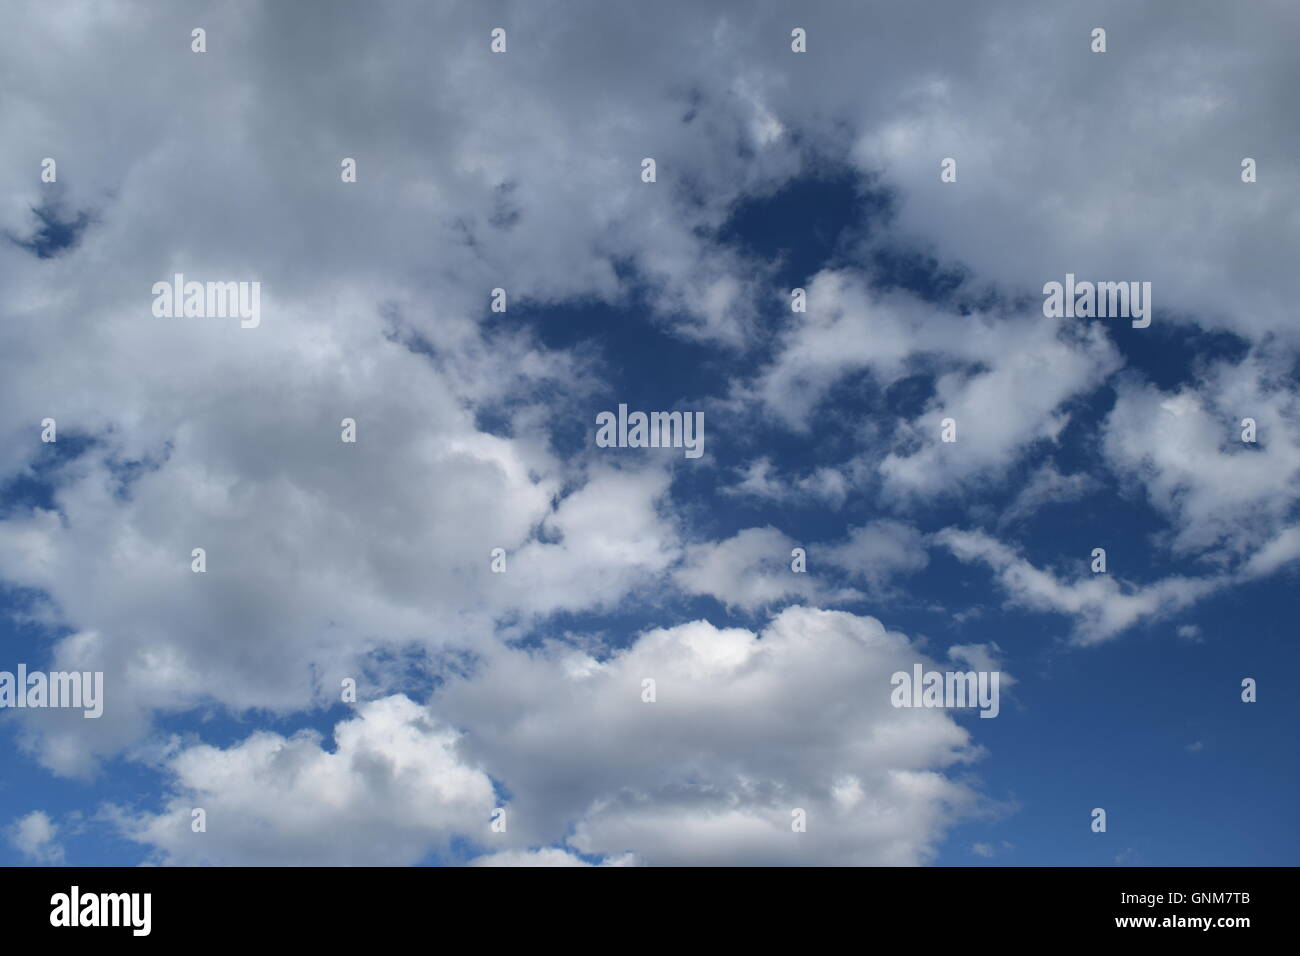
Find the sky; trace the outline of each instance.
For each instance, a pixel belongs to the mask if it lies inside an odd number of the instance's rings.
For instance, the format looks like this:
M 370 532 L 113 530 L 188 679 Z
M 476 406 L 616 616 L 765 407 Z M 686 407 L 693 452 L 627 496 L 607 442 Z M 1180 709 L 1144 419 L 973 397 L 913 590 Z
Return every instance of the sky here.
M 12 3 L 0 46 L 0 671 L 102 673 L 102 717 L 69 708 L 0 706 L 0 865 L 707 865 L 1072 866 L 1295 865 L 1300 859 L 1294 595 L 1300 570 L 1300 206 L 1295 3 L 716 2 Z M 892 676 L 921 670 L 999 675 L 999 709 L 894 706 Z M 1150 319 L 1045 315 L 1045 284 L 1077 281 L 1150 283 Z M 702 449 L 607 447 L 598 416 L 620 409 L 703 416 Z M 258 315 L 158 316 L 156 282 L 259 283 Z

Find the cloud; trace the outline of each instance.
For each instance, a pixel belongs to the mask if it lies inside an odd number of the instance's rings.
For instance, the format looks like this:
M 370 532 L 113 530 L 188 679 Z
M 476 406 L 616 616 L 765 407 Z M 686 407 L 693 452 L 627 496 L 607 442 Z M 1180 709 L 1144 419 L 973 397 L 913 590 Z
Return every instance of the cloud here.
M 1014 527 L 1022 524 L 1045 506 L 1052 504 L 1063 504 L 1078 500 L 1096 488 L 1097 481 L 1084 472 L 1067 475 L 1060 474 L 1054 462 L 1048 460 L 1037 468 L 1013 501 L 1003 512 L 998 521 L 998 528 Z
M 844 503 L 850 488 L 850 479 L 840 469 L 820 467 L 807 474 L 797 477 L 782 478 L 774 474 L 773 462 L 765 456 L 748 462 L 741 471 L 742 477 L 736 484 L 720 488 L 721 494 L 748 497 L 779 503 L 824 503 L 837 511 Z
M 201 745 L 182 747 L 165 762 L 173 790 L 160 813 L 114 808 L 109 813 L 124 837 L 148 846 L 159 863 L 179 865 L 411 865 L 435 851 L 445 852 L 455 834 L 487 840 L 491 813 L 496 804 L 491 779 L 464 756 L 461 736 L 428 711 L 400 694 L 359 705 L 356 716 L 335 726 L 333 750 L 326 749 L 319 734 L 305 730 L 289 737 L 261 730 L 227 749 Z M 192 808 L 206 811 L 206 832 L 192 832 Z
M 667 498 L 672 474 L 660 467 L 618 469 L 593 465 L 585 484 L 565 496 L 552 511 L 541 519 L 540 531 L 509 558 L 506 574 L 501 576 L 498 603 L 540 614 L 612 607 L 640 586 L 648 586 L 681 554 L 674 519 L 659 508 Z
M 803 600 L 819 603 L 853 600 L 859 593 L 850 589 L 833 590 L 825 586 L 812 573 L 792 571 L 792 551 L 801 544 L 771 526 L 745 529 L 726 540 L 687 546 L 682 566 L 673 572 L 673 580 L 682 591 L 690 594 L 711 595 L 724 604 L 748 612 L 754 612 L 782 601 Z
M 439 694 L 439 710 L 465 728 L 468 753 L 516 796 L 511 811 L 511 837 L 526 847 L 550 843 L 570 832 L 567 843 L 584 854 L 617 855 L 631 849 L 646 864 L 865 863 L 908 865 L 931 860 L 938 839 L 949 823 L 980 806 L 979 795 L 949 772 L 979 757 L 967 731 L 942 711 L 891 707 L 889 676 L 925 658 L 901 635 L 889 632 L 874 618 L 794 606 L 781 612 L 761 632 L 718 628 L 704 621 L 647 631 L 630 646 L 601 660 L 558 644 L 542 650 L 503 652 L 474 674 L 451 682 Z M 807 833 L 790 828 L 796 808 L 807 814 Z M 655 702 L 642 701 L 645 679 L 655 680 Z
M 890 581 L 923 570 L 930 562 L 922 534 L 913 526 L 905 522 L 889 519 L 880 519 L 862 526 L 849 529 L 846 539 L 841 543 L 820 546 L 817 550 L 818 558 L 843 569 L 853 578 L 867 582 L 872 595 L 880 597 L 889 593 Z
M 934 378 L 934 393 L 920 413 L 894 421 L 884 440 L 889 450 L 875 467 L 887 496 L 904 501 L 958 494 L 978 479 L 1001 478 L 1035 442 L 1054 443 L 1069 420 L 1066 402 L 1099 386 L 1121 364 L 1117 353 L 1098 325 L 1065 326 L 1043 321 L 1041 315 L 964 315 L 931 306 L 916 299 L 870 291 L 866 276 L 831 270 L 820 272 L 809 285 L 809 313 L 794 316 L 771 362 L 748 384 L 734 388 L 733 400 L 757 405 L 775 420 L 798 433 L 808 431 L 836 382 L 865 369 L 883 390 L 912 374 L 926 373 Z M 945 417 L 956 420 L 956 443 L 941 442 L 940 425 Z M 749 476 L 757 489 L 766 490 L 761 473 Z
M 982 804 L 977 792 L 948 772 L 980 757 L 967 732 L 942 711 L 892 708 L 888 676 L 919 659 L 915 647 L 871 618 L 799 607 L 783 611 L 761 634 L 699 622 L 651 631 L 603 661 L 558 642 L 542 648 L 499 650 L 472 673 L 448 682 L 427 708 L 399 695 L 365 703 L 335 728 L 332 751 L 314 731 L 285 736 L 261 731 L 225 749 L 204 745 L 174 747 L 163 759 L 172 791 L 158 814 L 111 807 L 105 814 L 127 838 L 150 847 L 154 860 L 168 864 L 337 864 L 414 863 L 460 839 L 489 850 L 474 858 L 475 865 L 584 865 L 574 850 L 612 865 L 768 862 L 918 864 L 931 858 L 946 827 Z M 506 833 L 490 832 L 495 779 L 509 792 Z M 191 832 L 191 810 L 206 810 L 207 833 Z M 790 828 L 796 808 L 808 816 L 807 833 Z M 642 701 L 644 678 L 656 680 L 655 702 Z
M 1170 392 L 1130 379 L 1119 385 L 1117 400 L 1102 428 L 1102 448 L 1112 467 L 1174 523 L 1171 545 L 1177 553 L 1208 553 L 1222 564 L 1267 546 L 1252 558 L 1252 574 L 1265 574 L 1300 554 L 1294 530 L 1274 537 L 1275 529 L 1286 522 L 1300 497 L 1300 396 L 1286 366 L 1278 367 L 1280 357 L 1267 359 L 1257 352 L 1237 362 L 1219 361 L 1208 366 L 1202 381 Z M 1242 440 L 1244 418 L 1256 421 L 1256 443 Z
M 482 867 L 590 867 L 594 865 L 571 852 L 560 848 L 544 848 L 535 850 L 509 850 L 483 856 L 470 862 L 469 866 Z M 605 866 L 637 866 L 634 855 L 627 854 L 623 856 L 604 860 L 600 865 Z
M 994 642 L 979 644 L 952 645 L 948 651 L 948 658 L 955 663 L 982 672 L 1000 672 L 999 685 L 1003 690 L 1018 683 L 1014 677 L 1004 671 L 1002 661 L 1003 653 L 1001 648 Z
M 936 394 L 925 414 L 899 428 L 915 452 L 890 452 L 880 467 L 887 491 L 901 496 L 923 494 L 929 497 L 955 491 L 976 478 L 1001 477 L 1033 443 L 1055 443 L 1071 415 L 1062 407 L 1067 401 L 1098 386 L 1119 365 L 1109 343 L 1099 335 L 1095 326 L 1073 338 L 1042 331 L 1051 327 L 1041 322 L 1034 325 L 1007 323 L 998 329 L 1007 338 L 981 371 L 962 370 L 944 373 L 936 381 Z M 956 441 L 948 445 L 940 440 L 941 422 L 949 417 L 956 423 Z M 980 339 L 967 333 L 964 339 Z
M 1283 528 L 1248 559 L 1242 570 L 1243 577 L 1247 578 L 1264 577 L 1300 558 L 1300 524 Z
M 1298 72 L 1293 58 L 1287 57 L 1278 33 L 1297 25 L 1297 10 L 1270 3 L 1247 23 L 1229 24 L 1224 7 L 1197 1 L 1173 19 L 1154 9 L 1104 1 L 1088 5 L 1086 17 L 1072 7 L 1029 10 L 1017 2 L 945 11 L 948 41 L 894 74 L 874 94 L 895 100 L 893 110 L 864 99 L 854 153 L 862 167 L 879 172 L 900 194 L 896 228 L 981 276 L 1036 295 L 1043 283 L 1073 272 L 1081 279 L 1151 280 L 1160 322 L 1195 322 L 1260 338 L 1273 334 L 1295 343 L 1297 331 L 1287 315 L 1298 288 L 1284 251 L 1299 244 L 1300 224 L 1284 191 L 1300 160 L 1300 133 L 1275 123 Z M 895 16 L 887 36 L 900 49 L 919 49 L 917 10 Z M 1240 175 L 1243 156 L 1281 164 L 1280 178 L 1244 185 Z M 1111 46 L 1104 55 L 1089 52 L 1090 30 L 1104 22 Z M 958 160 L 958 182 L 939 183 L 939 161 L 946 156 Z M 1162 159 L 1151 161 L 1149 135 L 1158 125 Z M 1188 209 L 1215 228 L 1187 229 Z M 1021 51 L 1012 70 L 1005 66 L 1009 50 Z
M 14 821 L 6 831 L 9 842 L 26 858 L 38 865 L 62 865 L 65 861 L 64 849 L 58 841 L 59 828 L 45 811 L 35 810 Z
M 1168 577 L 1144 586 L 1126 585 L 1109 574 L 1083 575 L 1073 582 L 1063 581 L 1050 572 L 1035 567 L 1009 547 L 981 532 L 948 528 L 936 534 L 933 539 L 965 563 L 979 562 L 990 568 L 1011 605 L 1031 610 L 1062 614 L 1073 618 L 1072 644 L 1087 646 L 1111 639 L 1141 620 L 1164 616 L 1185 608 L 1226 586 L 1230 581 L 1225 577 L 1204 578 Z
M 824 605 L 860 600 L 868 594 L 879 601 L 898 596 L 892 585 L 894 579 L 922 570 L 929 563 L 921 532 L 903 521 L 883 519 L 849 529 L 843 540 L 816 544 L 798 542 L 772 527 L 748 528 L 725 540 L 686 546 L 684 563 L 672 573 L 675 583 L 686 593 L 711 595 L 729 607 L 752 613 L 784 601 L 802 601 Z M 867 593 L 851 587 L 837 587 L 824 582 L 825 569 L 836 569 L 850 580 L 866 585 Z M 792 551 L 802 546 L 807 554 L 807 572 L 796 572 L 792 568 Z

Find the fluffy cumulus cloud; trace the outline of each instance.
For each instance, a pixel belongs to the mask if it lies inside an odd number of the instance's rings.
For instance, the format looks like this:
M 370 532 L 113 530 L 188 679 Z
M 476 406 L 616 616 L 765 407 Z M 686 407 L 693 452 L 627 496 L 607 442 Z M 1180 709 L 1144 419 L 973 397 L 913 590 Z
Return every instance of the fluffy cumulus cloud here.
M 884 85 L 900 101 L 859 133 L 854 149 L 863 166 L 880 170 L 905 196 L 900 225 L 979 274 L 1038 291 L 1043 283 L 1066 276 L 1151 280 L 1157 307 L 1168 321 L 1193 313 L 1199 321 L 1255 335 L 1276 334 L 1295 341 L 1296 325 L 1286 317 L 1297 279 L 1285 263 L 1299 239 L 1300 220 L 1268 214 L 1269 207 L 1292 205 L 1286 193 L 1300 159 L 1300 129 L 1277 120 L 1299 69 L 1280 38 L 1300 23 L 1300 10 L 1283 2 L 1263 2 L 1239 18 L 1209 0 L 1197 0 L 1172 16 L 1163 8 L 1112 3 L 1075 3 L 1032 9 L 1014 1 L 958 10 L 944 5 L 945 38 Z M 1244 186 L 1240 176 L 1242 159 L 1281 164 L 1276 177 Z M 958 181 L 940 189 L 937 169 L 943 156 L 958 160 Z M 1107 29 L 1108 52 L 1093 55 L 1087 39 L 1098 25 Z M 895 48 L 911 49 L 907 28 L 882 32 Z M 925 17 L 923 4 L 898 19 Z
M 725 540 L 690 546 L 686 549 L 684 561 L 674 572 L 676 584 L 688 593 L 711 595 L 727 606 L 751 612 L 778 602 L 805 599 L 826 602 L 857 597 L 859 592 L 848 589 L 833 594 L 815 577 L 793 571 L 798 543 L 774 527 L 746 529 Z
M 899 520 L 881 519 L 863 526 L 848 528 L 844 538 L 820 543 L 798 542 L 772 526 L 745 529 L 725 540 L 685 546 L 683 559 L 673 572 L 674 583 L 685 593 L 712 596 L 728 607 L 751 613 L 786 601 L 816 602 L 824 605 L 843 604 L 869 598 L 879 600 L 897 593 L 891 583 L 927 566 L 929 559 L 923 537 L 915 527 Z M 835 571 L 847 584 L 833 583 L 822 569 Z
M 474 676 L 449 684 L 439 695 L 439 710 L 475 731 L 464 740 L 470 757 L 491 768 L 510 792 L 529 795 L 511 811 L 509 839 L 529 847 L 561 839 L 571 825 L 570 846 L 585 854 L 615 856 L 631 851 L 647 864 L 738 863 L 863 863 L 907 865 L 925 862 L 934 851 L 933 838 L 953 819 L 978 807 L 980 797 L 962 779 L 961 769 L 981 755 L 969 732 L 943 711 L 892 707 L 890 675 L 930 661 L 906 636 L 889 631 L 874 618 L 797 606 L 779 612 L 761 632 L 696 622 L 645 632 L 628 648 L 602 661 L 567 647 L 501 653 Z M 807 832 L 792 829 L 796 809 L 806 813 Z
M 477 831 L 490 817 L 494 806 L 493 783 L 485 773 L 462 756 L 462 736 L 408 698 L 398 695 L 363 704 L 355 717 L 336 726 L 332 749 L 326 748 L 318 734 L 306 730 L 288 738 L 262 730 L 226 750 L 206 745 L 186 746 L 165 760 L 175 792 L 161 813 L 138 813 L 114 807 L 112 815 L 125 836 L 153 848 L 162 862 L 175 864 L 378 865 L 418 863 L 425 854 L 445 847 L 454 835 Z
M 790 428 L 802 431 L 812 427 L 834 384 L 850 375 L 866 371 L 884 388 L 922 370 L 934 375 L 934 393 L 919 414 L 893 422 L 888 451 L 875 469 L 890 496 L 930 498 L 962 490 L 969 483 L 1000 476 L 1037 442 L 1053 443 L 1070 419 L 1064 403 L 1099 386 L 1120 365 L 1114 348 L 1099 326 L 1067 327 L 1044 321 L 1040 313 L 974 317 L 935 308 L 913 298 L 875 294 L 862 276 L 838 271 L 818 273 L 808 289 L 809 312 L 789 326 L 774 360 L 738 392 Z M 944 419 L 955 422 L 957 443 L 947 444 L 939 440 Z
M 229 748 L 175 744 L 160 757 L 173 793 L 158 814 L 112 807 L 108 815 L 127 837 L 152 848 L 161 863 L 410 864 L 444 850 L 454 834 L 482 848 L 475 865 L 588 865 L 585 855 L 610 865 L 711 862 L 917 864 L 932 856 L 936 834 L 981 801 L 958 772 L 981 755 L 969 732 L 942 711 L 895 708 L 890 702 L 890 675 L 928 660 L 911 641 L 872 618 L 792 606 L 759 633 L 699 621 L 642 634 L 631 646 L 602 660 L 562 643 L 531 650 L 500 650 L 436 694 L 428 709 L 400 694 L 366 703 L 334 729 L 332 747 L 310 730 L 287 737 L 261 730 Z M 501 799 L 505 830 L 493 830 L 490 820 Z M 204 810 L 205 828 L 195 831 L 195 808 Z M 795 831 L 796 812 L 808 823 L 806 832 Z M 494 778 L 514 798 L 496 796 Z M 975 662 L 963 647 L 953 658 Z
M 9 841 L 28 861 L 43 865 L 57 865 L 63 863 L 65 858 L 64 850 L 58 839 L 59 828 L 46 812 L 35 810 L 13 822 L 6 830 Z
M 1220 560 L 1256 552 L 1260 571 L 1295 553 L 1296 506 L 1300 499 L 1300 391 L 1290 363 L 1282 366 L 1261 354 L 1251 354 L 1238 363 L 1216 362 L 1198 384 L 1168 392 L 1150 384 L 1131 380 L 1121 384 L 1118 399 L 1105 425 L 1103 447 L 1108 460 L 1170 518 L 1176 530 L 1170 543 L 1178 551 L 1198 553 L 1213 551 Z
M 850 528 L 846 540 L 818 550 L 818 554 L 846 571 L 850 576 L 867 582 L 874 593 L 878 595 L 885 590 L 892 578 L 919 571 L 927 566 L 929 559 L 922 536 L 916 528 L 902 521 L 883 519 L 858 527 Z
M 94 779 L 119 760 L 157 771 L 162 792 L 148 807 L 111 805 L 96 816 L 161 863 L 412 863 L 443 858 L 489 865 L 724 863 L 922 863 L 984 797 L 963 772 L 983 751 L 953 714 L 890 707 L 888 675 L 925 659 L 922 643 L 876 620 L 939 553 L 990 569 L 1008 607 L 1067 615 L 1075 644 L 1090 645 L 1300 559 L 1300 413 L 1293 374 L 1300 218 L 1284 214 L 1300 155 L 1293 112 L 1295 4 L 1266 3 L 1248 13 L 1199 0 L 1177 19 L 1140 4 L 943 3 L 941 31 L 931 4 L 718 5 L 329 3 L 309 17 L 285 4 L 51 4 L 22 0 L 7 10 L 0 55 L 0 575 L 8 618 L 42 634 L 33 665 L 105 672 L 104 717 L 49 710 L 4 715 L 25 759 L 60 778 Z M 1106 480 L 1122 481 L 1167 524 L 1154 545 L 1205 568 L 1140 584 L 1051 572 L 955 509 L 996 488 L 1010 499 L 995 530 L 1016 533 L 1050 504 L 1083 499 Z M 702 364 L 662 388 L 708 407 L 709 461 L 605 455 L 590 442 L 591 415 L 626 371 L 653 361 L 616 336 L 635 320 Z M 1188 383 L 1153 382 L 1127 366 L 1118 323 L 1046 320 L 1038 305 L 1042 284 L 1065 276 L 1152 281 L 1159 329 L 1231 331 L 1243 355 L 1207 362 Z M 787 255 L 734 240 L 736 210 L 831 167 L 879 205 L 803 275 L 808 311 L 788 311 Z M 194 281 L 260 281 L 260 320 L 154 317 L 152 286 L 179 273 Z M 218 746 L 195 716 L 318 721 L 348 676 L 360 679 L 361 703 L 331 730 L 257 731 Z M 955 276 L 944 296 L 883 280 L 874 266 L 899 249 Z M 58 825 L 39 809 L 10 824 L 9 843 L 31 860 L 61 860 Z M 1095 402 L 1105 405 L 1087 470 L 1050 463 Z M 993 668 L 1003 652 L 985 635 L 954 648 L 951 661 Z M 837 404 L 854 389 L 882 397 L 869 416 L 838 423 Z M 1104 19 L 1112 46 L 1098 72 L 1085 38 Z M 790 53 L 791 16 L 809 32 L 809 54 Z M 572 333 L 593 310 L 607 324 L 589 341 Z M 507 28 L 508 54 L 489 52 L 489 30 Z M 939 182 L 941 158 L 957 159 L 957 183 Z M 1259 161 L 1258 183 L 1239 179 L 1245 155 Z M 207 29 L 207 53 L 189 51 L 194 26 Z M 1239 441 L 1242 418 L 1257 421 L 1258 443 Z M 495 806 L 508 809 L 508 831 L 488 829 Z M 938 441 L 942 419 L 955 419 L 958 442 Z M 40 181 L 42 158 L 57 160 L 57 183 Z M 790 569 L 795 547 L 808 550 L 809 573 Z M 340 180 L 343 158 L 356 159 L 357 182 Z

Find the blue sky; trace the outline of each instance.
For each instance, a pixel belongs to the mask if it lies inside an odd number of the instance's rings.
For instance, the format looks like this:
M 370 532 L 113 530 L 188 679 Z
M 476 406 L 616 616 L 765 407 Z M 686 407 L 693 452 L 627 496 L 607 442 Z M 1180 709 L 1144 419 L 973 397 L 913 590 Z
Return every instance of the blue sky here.
M 331 7 L 291 37 L 275 10 L 240 19 L 205 3 L 155 13 L 138 34 L 111 13 L 96 27 L 19 5 L 46 63 L 19 56 L 2 142 L 0 365 L 0 668 L 103 670 L 105 718 L 36 710 L 0 712 L 0 863 L 631 865 L 1294 865 L 1300 850 L 1290 598 L 1300 566 L 1300 344 L 1293 316 L 1297 129 L 1282 95 L 1297 68 L 1278 39 L 1295 11 L 1260 2 L 1224 37 L 1212 5 L 1170 20 L 1122 6 L 933 5 L 941 31 L 921 11 L 677 9 L 672 17 L 595 8 L 542 22 L 520 4 L 467 8 Z M 913 664 L 966 671 L 968 660 L 1004 675 L 999 716 L 891 708 L 889 676 Z M 151 316 L 150 286 L 172 275 L 262 283 L 262 322 Z M 1093 281 L 1152 281 L 1153 320 L 1045 318 L 1040 287 L 1069 272 Z M 703 412 L 706 453 L 596 446 L 596 414 L 618 408 Z M 116 56 L 151 64 L 110 103 L 79 80 L 106 35 Z M 188 128 L 174 109 L 223 116 L 225 125 Z M 1092 54 L 1087 36 L 1105 22 L 1112 48 Z M 791 25 L 809 29 L 809 53 L 789 50 Z M 511 47 L 493 55 L 487 35 L 507 23 Z M 190 52 L 190 28 L 207 23 L 208 52 Z M 1260 156 L 1260 180 L 1241 181 L 1242 156 Z M 58 182 L 41 182 L 39 158 L 58 157 Z M 339 180 L 342 156 L 358 156 L 358 182 Z M 355 446 L 338 440 L 343 416 L 359 422 Z M 1240 441 L 1241 417 L 1258 420 L 1259 441 Z M 58 442 L 39 441 L 44 416 L 58 420 Z M 357 680 L 358 702 L 340 701 L 340 679 Z M 191 573 L 194 546 L 208 549 L 209 570 Z M 446 56 L 429 62 L 423 42 L 436 33 Z M 656 182 L 640 180 L 642 157 L 657 157 Z M 807 550 L 807 574 L 790 570 L 793 547 Z M 946 156 L 959 162 L 955 184 L 938 178 Z M 949 415 L 959 440 L 938 440 Z

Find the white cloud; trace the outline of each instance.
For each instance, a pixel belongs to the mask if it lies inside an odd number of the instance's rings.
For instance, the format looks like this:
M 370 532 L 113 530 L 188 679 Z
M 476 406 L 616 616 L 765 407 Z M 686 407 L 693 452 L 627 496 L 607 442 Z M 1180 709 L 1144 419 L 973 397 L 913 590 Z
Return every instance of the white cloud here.
M 1248 578 L 1266 576 L 1300 558 L 1300 525 L 1293 525 L 1282 529 L 1249 558 L 1243 569 L 1243 576 Z
M 665 468 L 620 469 L 594 465 L 585 485 L 566 496 L 541 523 L 542 538 L 530 539 L 508 561 L 506 574 L 500 576 L 503 593 L 497 600 L 507 607 L 515 606 L 540 613 L 612 606 L 638 586 L 650 583 L 680 555 L 674 517 L 660 511 L 659 504 L 667 496 L 671 475 Z
M 511 837 L 529 847 L 550 842 L 574 828 L 567 843 L 584 853 L 610 855 L 632 850 L 647 864 L 716 863 L 854 863 L 915 864 L 929 860 L 946 825 L 979 803 L 973 790 L 946 772 L 979 756 L 966 730 L 941 711 L 896 709 L 890 705 L 889 675 L 923 659 L 909 641 L 870 618 L 794 606 L 783 611 L 760 633 L 715 627 L 703 621 L 645 633 L 631 646 L 602 661 L 566 648 L 501 653 L 475 675 L 450 683 L 440 694 L 440 709 L 469 730 L 465 741 L 471 753 L 518 798 L 512 810 Z M 807 811 L 807 833 L 791 831 L 792 810 Z M 656 702 L 642 701 L 642 680 L 655 679 Z
M 824 603 L 854 599 L 859 594 L 849 589 L 834 590 L 826 588 L 812 572 L 795 572 L 792 568 L 792 551 L 797 547 L 810 548 L 807 544 L 798 542 L 771 526 L 745 529 L 722 541 L 687 546 L 683 564 L 672 573 L 675 584 L 686 593 L 712 596 L 728 606 L 751 612 L 785 601 L 802 600 Z
M 262 730 L 226 749 L 203 745 L 183 747 L 166 761 L 173 792 L 159 814 L 118 809 L 112 814 L 124 836 L 151 847 L 161 863 L 181 865 L 413 865 L 434 850 L 445 850 L 453 834 L 487 841 L 491 813 L 496 804 L 489 776 L 464 757 L 461 737 L 426 709 L 399 695 L 359 705 L 356 716 L 335 726 L 333 751 L 325 748 L 319 735 L 305 730 L 289 738 Z M 206 832 L 192 832 L 192 808 L 206 811 Z
M 798 542 L 773 527 L 744 529 L 726 540 L 686 546 L 684 562 L 673 572 L 674 583 L 686 593 L 711 595 L 726 605 L 751 613 L 784 601 L 801 601 L 825 605 L 860 600 L 867 594 L 881 600 L 897 595 L 891 586 L 894 579 L 923 569 L 929 561 L 921 533 L 902 521 L 883 519 L 849 529 L 843 540 L 818 543 Z M 866 585 L 866 593 L 850 587 L 834 587 L 823 582 L 821 572 L 827 568 L 837 569 L 849 578 Z M 806 572 L 794 572 L 792 551 L 801 546 L 806 552 Z
M 1047 461 L 1035 470 L 1010 506 L 1005 509 L 999 518 L 998 527 L 1005 528 L 1020 525 L 1047 505 L 1073 502 L 1083 497 L 1097 486 L 1097 482 L 1083 471 L 1066 476 L 1060 473 L 1053 461 Z
M 1295 85 L 1296 67 L 1281 38 L 1296 23 L 1294 9 L 1271 5 L 1242 23 L 1221 6 L 1198 1 L 1171 18 L 1160 10 L 1113 2 L 1089 3 L 1086 16 L 1070 6 L 1028 9 L 1017 3 L 944 8 L 945 34 L 956 49 L 937 49 L 896 73 L 875 93 L 896 99 L 892 110 L 865 99 L 855 152 L 862 167 L 878 171 L 901 192 L 897 229 L 922 239 L 942 257 L 961 261 L 978 275 L 1036 295 L 1044 282 L 1075 272 L 1080 279 L 1151 280 L 1160 322 L 1189 321 L 1228 327 L 1256 337 L 1272 332 L 1296 342 L 1296 328 L 1289 315 L 1297 290 L 1287 251 L 1300 244 L 1300 220 L 1286 191 L 1300 161 L 1295 128 L 1272 119 L 1285 114 L 1286 90 Z M 1242 157 L 1264 155 L 1275 174 L 1248 186 L 1240 180 Z M 889 43 L 919 50 L 919 25 L 889 23 Z M 1104 55 L 1089 52 L 1090 30 L 1100 22 L 1109 30 L 1110 48 Z M 939 183 L 941 157 L 958 159 L 958 182 Z M 1214 228 L 1187 228 L 1188 212 Z M 1158 159 L 1149 152 L 1155 136 L 1161 144 Z
M 839 469 L 822 466 L 804 475 L 783 478 L 774 473 L 773 462 L 767 457 L 761 457 L 748 462 L 741 470 L 741 479 L 733 485 L 721 487 L 721 493 L 783 503 L 825 504 L 834 510 L 841 508 L 850 490 L 851 478 Z
M 981 756 L 966 730 L 941 711 L 892 708 L 888 676 L 922 658 L 908 640 L 869 618 L 799 607 L 785 610 L 760 634 L 698 622 L 642 634 L 633 645 L 602 661 L 560 643 L 533 650 L 499 650 L 472 673 L 449 682 L 426 708 L 398 695 L 364 704 L 335 730 L 332 750 L 312 731 L 288 737 L 261 731 L 225 749 L 202 745 L 173 746 L 162 758 L 172 791 L 159 814 L 112 808 L 107 815 L 127 837 L 152 848 L 156 861 L 171 864 L 410 864 L 447 847 L 454 835 L 485 848 L 475 865 L 584 865 L 573 851 L 602 858 L 607 865 L 772 862 L 917 864 L 931 858 L 946 826 L 980 806 L 980 797 L 950 771 Z M 488 820 L 496 801 L 490 776 L 509 790 L 506 833 L 491 833 Z M 193 807 L 206 809 L 207 833 L 191 832 Z M 643 678 L 656 679 L 657 701 L 642 701 Z M 792 832 L 792 810 L 807 813 L 807 833 Z
M 988 859 L 1015 848 L 1010 843 L 1004 840 L 997 846 L 989 842 L 977 842 L 971 845 L 970 849 L 971 853 L 977 856 Z
M 1191 578 L 1172 576 L 1141 587 L 1125 584 L 1111 574 L 1092 574 L 1083 562 L 1077 580 L 1064 581 L 1048 571 L 1035 567 L 1009 547 L 981 532 L 947 528 L 935 535 L 935 542 L 948 548 L 962 562 L 980 562 L 992 569 L 1010 604 L 1030 610 L 1054 612 L 1073 618 L 1072 642 L 1081 645 L 1090 645 L 1110 639 L 1142 620 L 1171 614 L 1191 605 L 1228 584 L 1228 578 Z
M 64 849 L 58 841 L 59 828 L 46 812 L 35 810 L 12 822 L 6 831 L 9 842 L 26 858 L 37 864 L 44 865 L 63 865 L 65 858 Z
M 892 579 L 922 570 L 928 565 L 929 559 L 923 537 L 915 527 L 904 522 L 890 519 L 880 519 L 859 527 L 850 528 L 846 538 L 842 543 L 816 548 L 817 557 L 843 569 L 853 577 L 867 582 L 873 594 L 880 596 L 886 593 Z
M 1213 551 L 1220 562 L 1267 547 L 1253 558 L 1253 573 L 1265 573 L 1296 557 L 1297 549 L 1293 530 L 1272 538 L 1300 497 L 1300 394 L 1285 367 L 1254 353 L 1235 365 L 1220 360 L 1209 367 L 1201 383 L 1170 393 L 1134 380 L 1120 384 L 1118 398 L 1103 427 L 1103 450 L 1111 466 L 1175 524 L 1171 544 L 1176 551 L 1195 553 Z M 1258 441 L 1250 444 L 1241 440 L 1244 417 L 1256 420 Z
M 477 867 L 590 867 L 594 865 L 571 852 L 560 848 L 544 848 L 535 850 L 510 850 L 487 855 L 474 859 L 469 865 Z M 635 857 L 630 854 L 619 857 L 602 860 L 601 866 L 632 866 L 637 865 Z
M 834 383 L 853 372 L 868 369 L 883 389 L 912 373 L 923 358 L 937 363 L 935 394 L 919 416 L 897 422 L 878 470 L 887 494 L 903 500 L 957 493 L 976 479 L 1002 476 L 1034 442 L 1054 442 L 1069 419 L 1063 403 L 1100 385 L 1120 364 L 1117 352 L 1097 326 L 1063 326 L 1030 314 L 999 318 L 946 312 L 897 295 L 885 296 L 869 291 L 864 276 L 824 270 L 809 285 L 809 312 L 795 316 L 772 363 L 751 384 L 736 391 L 737 399 L 755 401 L 776 419 L 798 432 L 809 429 Z M 940 422 L 949 416 L 956 421 L 956 443 L 940 442 Z
M 958 665 L 965 665 L 977 671 L 990 672 L 996 671 L 1000 673 L 999 684 L 1003 690 L 1017 683 L 1015 678 L 1003 670 L 1002 658 L 1003 652 L 996 642 L 958 645 L 952 645 L 948 651 L 949 659 Z

